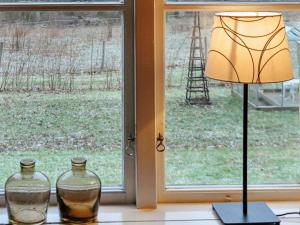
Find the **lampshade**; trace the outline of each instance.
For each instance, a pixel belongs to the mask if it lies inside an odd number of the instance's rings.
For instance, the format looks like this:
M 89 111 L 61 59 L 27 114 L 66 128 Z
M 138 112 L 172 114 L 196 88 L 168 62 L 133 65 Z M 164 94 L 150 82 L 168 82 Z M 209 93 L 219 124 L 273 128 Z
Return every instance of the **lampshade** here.
M 289 80 L 293 78 L 292 64 L 282 13 L 262 12 L 228 12 L 226 13 L 219 13 L 215 15 L 212 33 L 210 50 L 209 50 L 205 73 L 209 77 L 217 80 L 241 83 L 252 84 L 279 82 Z

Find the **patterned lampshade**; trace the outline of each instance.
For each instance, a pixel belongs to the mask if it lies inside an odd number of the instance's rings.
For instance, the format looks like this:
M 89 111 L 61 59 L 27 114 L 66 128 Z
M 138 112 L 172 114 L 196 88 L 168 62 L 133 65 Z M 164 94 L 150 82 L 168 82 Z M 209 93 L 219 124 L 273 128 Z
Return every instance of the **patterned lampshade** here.
M 263 12 L 230 12 L 225 13 L 219 13 L 215 15 L 212 33 L 210 50 L 209 50 L 205 73 L 210 78 L 218 80 L 225 81 L 249 84 L 254 84 L 280 82 L 292 79 L 293 75 L 291 58 L 288 43 L 283 17 L 281 13 Z

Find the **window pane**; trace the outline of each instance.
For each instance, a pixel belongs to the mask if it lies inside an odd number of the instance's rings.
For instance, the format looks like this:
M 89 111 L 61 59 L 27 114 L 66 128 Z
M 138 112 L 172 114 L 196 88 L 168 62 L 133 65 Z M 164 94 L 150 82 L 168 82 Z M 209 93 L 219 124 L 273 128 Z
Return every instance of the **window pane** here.
M 87 167 L 97 173 L 105 186 L 122 185 L 122 118 L 122 73 L 121 69 L 122 41 L 122 14 L 117 12 L 3 12 L 0 15 L 1 20 L 0 35 L 1 59 L 0 82 L 0 166 L 1 164 L 0 188 L 4 188 L 5 179 L 12 173 L 19 170 L 19 161 L 23 158 L 34 158 L 37 162 L 37 169 L 47 174 L 50 178 L 53 187 L 58 175 L 70 168 L 70 159 L 75 156 L 85 156 L 88 160 Z
M 243 127 L 242 118 L 243 105 L 241 95 L 242 86 L 238 86 L 223 82 L 208 80 L 208 87 L 211 104 L 200 104 L 205 94 L 198 92 L 192 93 L 190 104 L 186 104 L 186 90 L 193 85 L 188 86 L 188 77 L 189 69 L 197 69 L 198 64 L 192 65 L 189 60 L 194 57 L 191 53 L 193 27 L 198 26 L 194 24 L 195 14 L 191 12 L 171 12 L 167 14 L 166 35 L 166 75 L 165 79 L 166 105 L 166 134 L 167 140 L 166 163 L 166 185 L 233 185 L 242 183 L 242 131 Z M 300 180 L 299 160 L 300 156 L 299 106 L 299 80 L 295 79 L 291 82 L 274 85 L 250 85 L 249 134 L 249 183 L 254 184 L 297 184 Z M 293 59 L 295 78 L 299 78 L 299 62 L 300 18 L 298 13 L 287 13 L 285 17 L 288 36 Z M 201 12 L 199 17 L 201 34 L 203 58 L 205 60 L 209 43 L 213 19 L 213 13 Z M 199 90 L 204 90 L 199 83 L 194 82 Z M 193 40 L 200 36 L 197 32 Z M 197 51 L 197 45 L 193 49 Z

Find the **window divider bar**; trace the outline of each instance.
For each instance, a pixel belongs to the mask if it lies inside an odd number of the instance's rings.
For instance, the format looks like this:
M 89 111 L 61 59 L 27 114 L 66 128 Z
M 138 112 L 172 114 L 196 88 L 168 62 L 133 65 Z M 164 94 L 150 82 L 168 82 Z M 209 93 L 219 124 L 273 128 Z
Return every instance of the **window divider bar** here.
M 241 201 L 242 197 L 241 188 L 236 188 L 228 189 L 222 188 L 224 189 L 216 189 L 196 190 L 188 189 L 184 190 L 168 189 L 164 190 L 163 194 L 159 200 L 159 203 L 180 203 L 187 202 L 191 203 L 208 202 L 228 202 Z M 254 201 L 296 201 L 300 200 L 300 187 L 267 188 L 269 187 L 264 188 L 254 187 L 249 189 L 249 200 Z
M 134 50 L 134 1 L 133 0 L 127 1 L 129 5 L 129 10 L 124 11 L 123 14 L 122 26 L 123 28 L 123 44 L 122 59 L 123 63 L 122 67 L 123 75 L 123 91 L 122 95 L 123 109 L 122 117 L 123 121 L 123 141 L 122 145 L 123 153 L 123 182 L 126 193 L 127 203 L 135 203 L 136 196 L 135 195 L 135 185 L 136 181 L 135 174 L 135 142 L 133 145 L 131 150 L 133 151 L 132 155 L 128 155 L 126 151 L 126 146 L 128 143 L 128 139 L 131 135 L 135 139 L 135 80 L 134 71 L 135 73 L 134 64 L 135 53 Z
M 155 85 L 156 93 L 155 97 L 156 113 L 156 134 L 161 134 L 165 137 L 165 73 L 165 38 L 164 32 L 165 30 L 165 21 L 166 23 L 165 17 L 166 15 L 163 9 L 164 4 L 162 0 L 155 0 L 156 9 L 155 12 Z M 165 188 L 165 152 L 157 152 L 156 161 L 157 159 L 157 170 L 156 174 L 157 178 L 157 196 L 159 200 Z
M 138 208 L 156 208 L 157 203 L 156 180 L 156 134 L 155 118 L 156 120 L 155 97 L 156 93 L 155 86 L 155 30 L 154 22 L 155 18 L 155 7 L 154 0 L 136 0 L 136 10 L 135 14 L 137 18 L 135 22 L 136 34 L 135 38 L 136 54 L 136 130 L 137 134 L 136 139 L 136 188 L 136 203 Z

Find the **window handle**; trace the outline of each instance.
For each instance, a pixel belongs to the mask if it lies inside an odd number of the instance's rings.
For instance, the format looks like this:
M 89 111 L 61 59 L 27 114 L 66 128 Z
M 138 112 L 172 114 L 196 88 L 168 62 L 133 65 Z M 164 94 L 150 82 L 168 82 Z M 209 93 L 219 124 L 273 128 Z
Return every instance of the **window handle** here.
M 159 133 L 157 138 L 157 142 L 156 149 L 158 152 L 164 152 L 165 150 L 164 139 L 165 139 L 163 135 L 160 133 Z
M 131 156 L 129 157 L 134 157 L 135 153 L 134 152 L 134 147 L 135 137 L 131 134 L 130 134 L 127 140 L 127 145 L 126 143 L 125 151 L 126 155 Z

